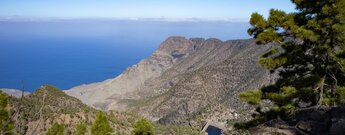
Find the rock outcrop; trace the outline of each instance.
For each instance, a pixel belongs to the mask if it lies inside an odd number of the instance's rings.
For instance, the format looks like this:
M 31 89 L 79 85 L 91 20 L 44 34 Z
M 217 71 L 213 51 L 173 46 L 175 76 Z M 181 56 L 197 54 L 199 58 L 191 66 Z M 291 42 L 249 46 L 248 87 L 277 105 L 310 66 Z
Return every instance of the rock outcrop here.
M 314 107 L 302 109 L 297 110 L 292 116 L 294 118 L 290 120 L 283 120 L 275 119 L 267 122 L 259 126 L 254 127 L 249 130 L 251 134 L 256 135 L 272 134 L 289 135 L 310 135 L 308 134 L 317 135 L 323 135 L 327 134 L 332 135 L 345 135 L 345 106 L 335 108 L 323 106 L 318 107 Z

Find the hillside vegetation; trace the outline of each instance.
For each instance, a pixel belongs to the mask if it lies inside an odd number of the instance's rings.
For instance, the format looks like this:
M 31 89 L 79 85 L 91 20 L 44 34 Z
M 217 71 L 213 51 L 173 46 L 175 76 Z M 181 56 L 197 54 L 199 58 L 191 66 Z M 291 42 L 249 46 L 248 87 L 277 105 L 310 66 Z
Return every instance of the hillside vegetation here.
M 24 134 L 61 134 L 59 133 L 68 134 L 78 134 L 82 133 L 89 134 L 96 134 L 96 131 L 102 131 L 103 127 L 94 127 L 94 125 L 102 125 L 99 123 L 105 122 L 109 125 L 108 127 L 111 134 L 131 134 L 134 125 L 138 120 L 142 119 L 141 117 L 130 113 L 113 111 L 105 112 L 94 109 L 84 104 L 78 99 L 67 95 L 59 89 L 53 86 L 46 85 L 41 87 L 34 92 L 22 98 L 10 97 L 8 99 L 8 110 L 10 111 L 9 115 L 14 126 L 13 133 Z M 187 134 L 199 134 L 201 131 L 181 126 L 169 127 L 171 126 L 163 126 L 155 123 L 152 128 L 155 134 L 174 134 L 178 133 Z

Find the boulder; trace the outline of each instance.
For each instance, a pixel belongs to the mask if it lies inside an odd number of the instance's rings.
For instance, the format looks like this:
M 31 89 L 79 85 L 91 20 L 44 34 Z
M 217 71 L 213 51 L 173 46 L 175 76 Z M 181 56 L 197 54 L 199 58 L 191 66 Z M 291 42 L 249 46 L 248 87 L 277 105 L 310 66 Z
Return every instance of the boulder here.
M 326 132 L 327 132 L 327 125 L 323 123 L 315 121 L 300 121 L 296 126 L 298 129 L 306 133 L 316 135 L 320 135 Z
M 293 135 L 297 134 L 295 130 L 293 129 L 282 129 L 271 127 L 257 127 L 249 129 L 250 134 L 253 135 Z
M 330 129 L 330 134 L 333 135 L 345 135 L 345 119 L 339 119 L 339 120 L 332 124 L 331 128 Z

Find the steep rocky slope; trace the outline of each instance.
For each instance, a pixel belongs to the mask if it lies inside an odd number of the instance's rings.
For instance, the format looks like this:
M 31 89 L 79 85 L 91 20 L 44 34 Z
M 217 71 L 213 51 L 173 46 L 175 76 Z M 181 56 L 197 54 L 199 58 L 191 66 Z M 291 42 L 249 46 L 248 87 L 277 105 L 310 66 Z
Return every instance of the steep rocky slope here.
M 186 124 L 200 126 L 206 121 L 214 121 L 226 125 L 230 123 L 234 119 L 243 118 L 247 118 L 249 106 L 241 102 L 237 96 L 239 92 L 246 90 L 258 88 L 271 82 L 274 78 L 269 72 L 258 65 L 257 60 L 260 55 L 273 46 L 261 46 L 255 45 L 255 41 L 250 39 L 246 40 L 221 41 L 217 39 L 206 39 L 197 38 L 187 39 L 183 37 L 170 37 L 160 45 L 160 47 L 151 56 L 128 69 L 116 78 L 97 83 L 79 86 L 66 91 L 65 92 L 70 95 L 78 98 L 90 105 L 107 110 L 124 110 L 134 112 L 165 124 Z
M 195 49 L 194 46 L 200 41 L 196 40 L 188 40 L 183 38 L 177 37 L 173 37 L 175 38 L 170 38 L 163 43 L 162 44 L 159 49 L 155 52 L 148 58 L 139 62 L 139 63 L 126 70 L 124 73 L 113 79 L 110 79 L 102 82 L 79 86 L 73 88 L 64 92 L 68 93 L 67 94 L 81 99 L 84 103 L 98 107 L 102 107 L 108 103 L 109 97 L 117 98 L 121 98 L 125 95 L 140 90 L 141 87 L 144 86 L 146 81 L 152 78 L 158 77 L 166 70 L 170 68 L 177 62 L 182 59 L 186 57 Z

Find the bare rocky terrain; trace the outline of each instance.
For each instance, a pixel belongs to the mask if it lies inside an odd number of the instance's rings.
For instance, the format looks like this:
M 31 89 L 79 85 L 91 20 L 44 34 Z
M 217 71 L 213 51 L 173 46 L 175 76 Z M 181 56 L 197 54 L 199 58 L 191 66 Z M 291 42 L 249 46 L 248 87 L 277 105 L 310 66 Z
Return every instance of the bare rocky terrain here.
M 180 124 L 200 127 L 208 121 L 222 125 L 228 126 L 238 119 L 244 120 L 250 118 L 250 113 L 253 109 L 238 98 L 239 92 L 255 89 L 273 82 L 275 77 L 257 63 L 259 55 L 273 47 L 269 45 L 263 46 L 256 45 L 254 40 L 250 39 L 246 40 L 237 40 L 223 41 L 213 38 L 209 39 L 195 38 L 188 39 L 183 37 L 168 37 L 150 57 L 129 68 L 116 78 L 107 80 L 100 82 L 78 86 L 64 92 L 67 94 L 77 98 L 89 105 L 106 110 L 128 111 L 139 114 L 150 119 L 163 124 Z

